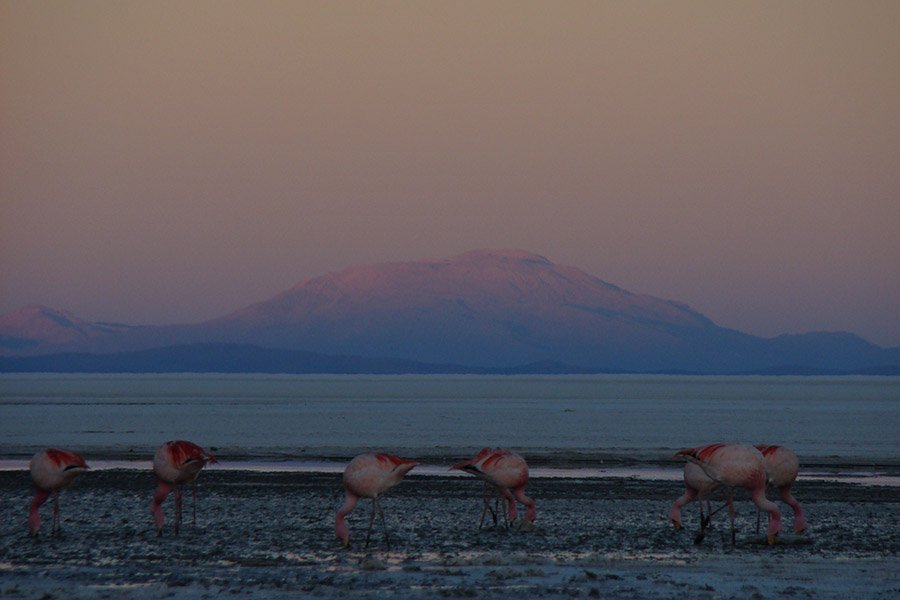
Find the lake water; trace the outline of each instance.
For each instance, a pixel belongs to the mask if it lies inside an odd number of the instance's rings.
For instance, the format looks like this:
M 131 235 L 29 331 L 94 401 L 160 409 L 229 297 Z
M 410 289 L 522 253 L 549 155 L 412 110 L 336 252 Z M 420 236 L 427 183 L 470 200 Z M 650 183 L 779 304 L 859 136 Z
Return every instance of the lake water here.
M 540 466 L 666 465 L 675 449 L 720 441 L 784 444 L 793 448 L 806 464 L 900 470 L 900 378 L 868 377 L 492 376 L 300 376 L 266 375 L 68 375 L 3 374 L 0 378 L 0 458 L 21 458 L 44 446 L 61 446 L 109 459 L 145 460 L 163 440 L 188 439 L 214 449 L 227 460 L 255 461 L 344 459 L 363 449 L 383 449 L 438 462 L 488 445 L 515 448 Z

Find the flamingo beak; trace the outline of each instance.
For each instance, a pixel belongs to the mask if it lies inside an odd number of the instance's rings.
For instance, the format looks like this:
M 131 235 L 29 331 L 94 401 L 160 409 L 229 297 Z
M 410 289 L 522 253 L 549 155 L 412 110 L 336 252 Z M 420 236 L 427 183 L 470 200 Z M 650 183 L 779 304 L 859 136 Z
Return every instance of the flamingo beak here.
M 771 546 L 775 544 L 776 537 L 775 534 L 769 534 L 767 537 L 767 544 Z
M 681 523 L 676 521 L 672 521 L 672 523 L 674 527 L 675 530 L 679 530 L 683 529 L 683 527 Z

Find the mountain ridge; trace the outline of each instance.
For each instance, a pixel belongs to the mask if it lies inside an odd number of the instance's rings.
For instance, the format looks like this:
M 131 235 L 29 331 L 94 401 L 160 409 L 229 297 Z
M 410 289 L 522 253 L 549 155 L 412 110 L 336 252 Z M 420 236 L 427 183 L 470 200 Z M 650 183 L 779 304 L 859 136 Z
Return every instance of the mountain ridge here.
M 542 255 L 520 250 L 476 250 L 447 258 L 353 266 L 302 281 L 274 296 L 216 318 L 193 324 L 158 326 L 133 326 L 82 321 L 72 314 L 37 306 L 0 316 L 0 351 L 7 356 L 59 353 L 111 353 L 208 343 L 235 344 L 367 359 L 388 357 L 432 365 L 468 365 L 473 369 L 514 369 L 524 365 L 556 365 L 588 371 L 643 372 L 699 372 L 714 373 L 755 371 L 793 365 L 806 369 L 842 371 L 900 364 L 900 348 L 881 348 L 849 332 L 818 332 L 761 338 L 721 326 L 683 303 L 631 292 L 574 267 L 556 264 Z

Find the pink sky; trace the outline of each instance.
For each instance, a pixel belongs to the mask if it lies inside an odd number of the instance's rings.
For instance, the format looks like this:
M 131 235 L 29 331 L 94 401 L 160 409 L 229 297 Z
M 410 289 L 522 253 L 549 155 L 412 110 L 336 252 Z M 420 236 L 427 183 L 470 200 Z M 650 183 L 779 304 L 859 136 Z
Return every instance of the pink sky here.
M 0 313 L 34 302 L 70 310 L 85 318 L 156 324 L 208 319 L 270 296 L 304 279 L 355 264 L 447 256 L 477 248 L 522 248 L 574 266 L 633 291 L 684 301 L 724 326 L 762 335 L 819 330 L 850 330 L 884 346 L 900 343 L 900 2 L 884 2 L 110 2 L 0 2 Z

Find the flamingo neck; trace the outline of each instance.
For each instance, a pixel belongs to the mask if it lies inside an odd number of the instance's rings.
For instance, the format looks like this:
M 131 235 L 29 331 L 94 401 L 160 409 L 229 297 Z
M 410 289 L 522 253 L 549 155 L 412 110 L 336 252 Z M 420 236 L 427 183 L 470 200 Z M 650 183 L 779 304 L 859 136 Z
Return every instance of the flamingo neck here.
M 781 531 L 781 514 L 776 504 L 765 497 L 765 487 L 753 491 L 752 496 L 752 500 L 761 510 L 766 511 L 769 515 L 769 523 L 767 533 L 770 539 Z
M 681 508 L 691 502 L 696 497 L 697 493 L 693 488 L 686 487 L 685 493 L 675 501 L 669 513 L 669 520 L 679 526 L 681 526 Z
M 35 496 L 30 504 L 29 517 L 29 526 L 32 534 L 36 534 L 38 532 L 40 525 L 40 519 L 39 508 L 49 497 L 51 493 L 36 487 L 35 490 Z
M 172 490 L 174 486 L 158 478 L 158 485 L 151 504 L 151 512 L 153 516 L 157 531 L 161 531 L 165 522 L 165 517 L 161 505 L 165 499 Z
M 345 500 L 343 504 L 339 509 L 335 517 L 335 527 L 336 537 L 340 539 L 345 547 L 349 544 L 349 529 L 345 517 L 356 507 L 360 497 L 347 490 L 345 492 Z

